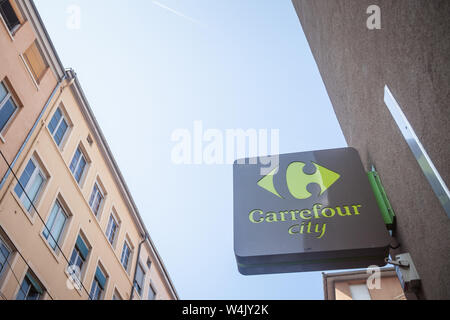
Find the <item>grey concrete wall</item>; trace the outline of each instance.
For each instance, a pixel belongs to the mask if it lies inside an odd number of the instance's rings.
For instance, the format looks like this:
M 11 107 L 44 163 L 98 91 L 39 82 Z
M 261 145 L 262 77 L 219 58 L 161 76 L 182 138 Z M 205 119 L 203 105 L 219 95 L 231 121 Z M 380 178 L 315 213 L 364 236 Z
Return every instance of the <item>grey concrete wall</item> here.
M 384 103 L 384 85 L 388 85 L 447 185 L 450 183 L 450 0 L 293 0 L 304 31 L 307 37 L 342 129 L 349 145 L 359 150 L 367 169 L 374 164 L 379 172 L 397 216 L 397 229 L 395 236 L 401 246 L 395 253 L 410 252 L 422 279 L 423 290 L 418 294 L 421 299 L 450 299 L 450 220 L 441 206 Z M 373 4 L 380 6 L 382 13 L 382 30 L 368 30 L 366 23 L 368 16 L 366 9 Z

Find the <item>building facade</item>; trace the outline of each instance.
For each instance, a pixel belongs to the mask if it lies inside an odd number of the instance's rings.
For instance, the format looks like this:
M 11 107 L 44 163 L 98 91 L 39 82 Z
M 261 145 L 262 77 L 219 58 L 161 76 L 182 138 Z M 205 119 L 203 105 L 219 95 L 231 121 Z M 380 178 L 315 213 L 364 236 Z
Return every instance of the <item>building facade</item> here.
M 450 228 L 448 190 L 450 183 L 450 111 L 449 107 L 450 87 L 450 2 L 445 0 L 422 1 L 418 0 L 292 0 L 323 79 L 336 114 L 348 144 L 358 150 L 368 172 L 374 166 L 378 172 L 396 215 L 396 219 L 391 256 L 402 253 L 410 253 L 421 280 L 421 288 L 414 293 L 419 299 L 450 299 Z M 387 88 L 393 96 L 407 125 L 401 126 L 387 102 Z M 416 158 L 418 149 L 425 150 L 435 169 L 423 170 L 427 157 Z M 439 187 L 446 192 L 439 193 L 435 192 L 436 185 L 430 184 L 430 174 L 440 178 Z M 415 137 L 405 139 L 404 131 L 415 132 Z M 419 147 L 413 152 L 410 146 L 412 142 Z
M 406 298 L 394 268 L 386 268 L 380 270 L 378 279 L 374 278 L 374 273 L 363 270 L 342 272 L 328 273 L 323 273 L 324 295 L 324 300 L 405 300 Z
M 40 115 L 43 108 L 60 82 L 64 75 L 64 70 L 45 31 L 31 1 L 7 1 L 1 0 L 0 5 L 0 128 L 0 150 L 9 163 L 15 163 L 19 151 L 24 145 L 33 126 Z M 3 186 L 7 172 L 6 162 L 2 160 L 0 164 L 0 186 Z
M 0 159 L 5 172 L 0 194 L 0 298 L 7 299 L 70 300 L 81 299 L 132 300 L 177 299 L 177 294 L 160 257 L 150 238 L 142 219 L 85 96 L 75 72 L 71 68 L 64 71 L 48 36 L 24 63 L 19 54 L 27 45 L 17 48 L 16 37 L 27 30 L 27 43 L 36 43 L 36 33 L 47 34 L 32 1 L 1 1 L 3 24 L 1 50 L 0 76 L 14 95 L 14 101 L 20 101 L 20 110 L 7 126 L 1 150 L 6 159 Z M 9 6 L 20 12 L 30 10 L 20 26 L 15 26 Z M 46 72 L 35 66 L 30 70 L 24 67 L 28 60 L 33 61 L 42 59 Z M 57 72 L 63 69 L 62 74 L 55 73 L 49 61 L 53 57 L 58 64 Z M 25 127 L 25 137 L 15 137 L 13 132 L 23 132 Z M 37 75 L 34 82 L 28 78 Z

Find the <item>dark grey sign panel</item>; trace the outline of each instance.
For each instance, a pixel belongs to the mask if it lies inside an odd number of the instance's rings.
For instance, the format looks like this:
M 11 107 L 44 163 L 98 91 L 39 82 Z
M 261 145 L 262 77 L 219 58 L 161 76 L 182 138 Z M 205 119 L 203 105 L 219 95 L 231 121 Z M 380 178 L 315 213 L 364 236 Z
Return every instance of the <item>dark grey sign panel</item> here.
M 337 149 L 279 155 L 279 166 L 267 176 L 261 175 L 261 165 L 244 164 L 234 163 L 234 248 L 239 270 L 244 275 L 310 271 L 359 268 L 364 268 L 372 265 L 385 266 L 384 258 L 388 255 L 390 238 L 370 186 L 358 152 L 352 148 Z M 249 158 L 245 163 L 252 163 Z

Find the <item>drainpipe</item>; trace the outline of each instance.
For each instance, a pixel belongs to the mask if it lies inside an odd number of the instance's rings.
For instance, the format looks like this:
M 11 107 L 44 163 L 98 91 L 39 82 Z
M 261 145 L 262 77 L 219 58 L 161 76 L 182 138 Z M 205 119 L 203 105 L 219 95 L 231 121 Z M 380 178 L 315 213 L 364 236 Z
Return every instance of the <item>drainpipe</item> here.
M 64 74 L 64 75 L 59 81 L 43 108 L 33 126 L 30 130 L 25 140 L 22 145 L 11 164 L 11 168 L 13 168 L 24 149 L 43 116 L 53 98 L 57 92 L 63 82 L 66 78 L 66 74 Z M 0 183 L 0 190 L 2 189 L 11 171 L 9 167 L 8 169 Z
M 144 236 L 143 235 L 143 239 L 140 243 L 138 247 L 137 259 L 135 268 L 134 273 L 132 286 L 129 300 L 132 300 L 134 296 L 134 285 L 135 283 L 137 270 L 139 262 L 141 249 L 142 245 L 144 244 L 147 239 L 148 236 L 146 232 Z

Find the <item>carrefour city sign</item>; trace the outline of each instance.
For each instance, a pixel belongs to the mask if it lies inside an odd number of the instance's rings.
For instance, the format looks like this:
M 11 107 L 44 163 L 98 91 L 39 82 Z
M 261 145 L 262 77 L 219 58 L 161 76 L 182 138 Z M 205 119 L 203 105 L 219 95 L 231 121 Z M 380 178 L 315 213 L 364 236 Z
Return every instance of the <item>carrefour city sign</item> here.
M 234 163 L 234 247 L 239 271 L 245 275 L 310 271 L 358 268 L 363 268 L 373 265 L 383 266 L 388 253 L 390 238 L 370 186 L 358 152 L 351 148 L 298 153 L 279 155 L 279 165 L 266 175 L 261 176 L 261 165 L 252 158 Z

